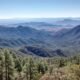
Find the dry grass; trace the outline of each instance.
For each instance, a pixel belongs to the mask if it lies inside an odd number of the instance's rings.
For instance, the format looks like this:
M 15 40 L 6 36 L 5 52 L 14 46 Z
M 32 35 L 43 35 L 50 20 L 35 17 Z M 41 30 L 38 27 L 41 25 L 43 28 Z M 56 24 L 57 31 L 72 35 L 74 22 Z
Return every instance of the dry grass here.
M 54 69 L 52 74 L 46 73 L 48 74 L 43 75 L 40 79 L 41 80 L 80 80 L 80 65 L 70 65 L 72 66 L 67 66 L 62 68 L 58 68 Z

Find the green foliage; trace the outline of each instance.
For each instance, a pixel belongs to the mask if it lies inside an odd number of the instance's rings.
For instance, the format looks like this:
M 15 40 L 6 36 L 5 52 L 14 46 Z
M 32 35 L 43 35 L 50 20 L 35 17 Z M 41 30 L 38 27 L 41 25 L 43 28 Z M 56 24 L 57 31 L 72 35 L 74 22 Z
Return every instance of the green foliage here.
M 14 76 L 13 78 L 14 74 L 14 64 L 12 54 L 10 54 L 9 50 L 4 50 L 5 63 L 5 72 L 6 80 L 14 80 Z
M 7 49 L 1 49 L 0 52 L 0 80 L 47 80 L 45 79 L 50 80 L 79 80 L 80 78 L 80 56 L 76 56 L 67 58 L 62 57 L 50 58 L 43 58 L 28 56 L 24 56 L 16 55 L 14 51 L 14 54 L 11 50 Z

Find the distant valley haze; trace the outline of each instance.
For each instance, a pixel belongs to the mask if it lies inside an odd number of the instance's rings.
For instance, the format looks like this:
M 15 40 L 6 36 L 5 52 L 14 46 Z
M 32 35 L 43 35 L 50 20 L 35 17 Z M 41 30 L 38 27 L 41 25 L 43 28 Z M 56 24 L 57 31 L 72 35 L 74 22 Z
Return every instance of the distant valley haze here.
M 30 27 L 40 30 L 45 30 L 52 31 L 56 31 L 64 29 L 72 28 L 80 24 L 80 18 L 68 18 L 64 17 L 66 18 L 22 18 L 8 19 L 0 19 L 0 25 L 7 27 L 16 27 L 20 25 L 24 26 L 25 27 Z

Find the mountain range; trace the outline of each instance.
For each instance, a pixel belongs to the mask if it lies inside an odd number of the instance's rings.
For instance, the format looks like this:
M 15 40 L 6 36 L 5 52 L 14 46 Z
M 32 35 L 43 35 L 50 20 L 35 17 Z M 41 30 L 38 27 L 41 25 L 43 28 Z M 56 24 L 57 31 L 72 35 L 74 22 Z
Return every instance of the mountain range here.
M 41 30 L 41 29 L 39 30 L 32 27 L 29 27 L 29 25 L 25 26 L 20 24 L 15 27 L 13 25 L 12 27 L 6 26 L 8 27 L 1 25 L 0 28 L 0 47 L 3 48 L 10 48 L 15 50 L 23 54 L 32 55 L 34 55 L 44 57 L 62 56 L 67 57 L 65 56 L 70 56 L 75 55 L 80 53 L 80 25 L 78 25 L 72 28 L 64 29 L 63 27 L 63 29 L 56 32 L 54 31 L 49 31 Z M 38 23 L 36 24 L 36 21 L 35 23 L 30 23 L 32 24 L 30 25 L 35 24 L 38 26 L 39 24 L 40 26 L 43 25 L 44 21 L 43 23 Z M 44 25 L 46 26 L 47 25 L 54 26 L 51 24 L 45 23 Z

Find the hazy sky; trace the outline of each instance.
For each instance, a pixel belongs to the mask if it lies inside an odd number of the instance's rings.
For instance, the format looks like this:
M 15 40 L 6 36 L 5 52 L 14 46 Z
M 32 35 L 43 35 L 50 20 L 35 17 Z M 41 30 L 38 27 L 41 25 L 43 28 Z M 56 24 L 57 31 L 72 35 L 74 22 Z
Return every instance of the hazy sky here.
M 0 0 L 0 19 L 9 18 L 46 18 L 51 17 L 49 18 L 54 17 L 52 18 L 57 17 L 80 17 L 80 0 Z

